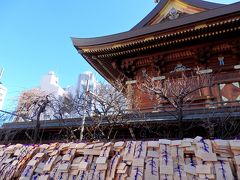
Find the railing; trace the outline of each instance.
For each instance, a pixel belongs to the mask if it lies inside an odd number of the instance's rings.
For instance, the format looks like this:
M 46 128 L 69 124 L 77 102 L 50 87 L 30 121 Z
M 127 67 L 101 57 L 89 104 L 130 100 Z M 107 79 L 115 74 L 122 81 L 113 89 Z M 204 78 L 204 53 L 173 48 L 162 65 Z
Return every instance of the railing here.
M 220 117 L 227 113 L 231 116 L 238 117 L 240 118 L 240 106 L 217 106 L 218 104 L 222 104 L 222 102 L 214 102 L 210 103 L 204 103 L 192 104 L 187 107 L 185 106 L 183 110 L 183 115 L 185 120 L 192 120 L 208 118 L 214 113 L 216 117 Z M 129 119 L 125 123 L 128 124 L 140 122 L 144 122 L 148 121 L 149 122 L 172 121 L 177 119 L 173 116 L 177 111 L 167 109 L 166 111 L 166 107 L 158 106 L 157 109 L 150 108 L 146 109 L 142 109 L 126 110 L 123 115 L 125 119 Z M 56 129 L 64 127 L 64 126 L 79 127 L 81 126 L 82 118 L 67 119 L 63 119 L 59 120 L 60 119 L 53 120 L 41 121 L 41 128 L 48 129 Z M 11 129 L 33 129 L 36 125 L 36 121 L 30 122 L 21 122 L 5 123 L 2 128 Z M 86 120 L 86 126 L 94 124 L 90 116 Z M 201 108 L 195 107 L 201 105 L 210 105 L 207 107 Z M 110 124 L 105 118 L 101 124 Z M 240 101 L 230 101 L 226 103 L 240 103 Z M 118 125 L 118 122 L 113 124 Z M 119 125 L 123 123 L 120 122 Z M 147 110 L 147 112 L 143 112 Z M 155 111 L 158 110 L 160 111 Z
M 188 110 L 205 109 L 209 109 L 225 107 L 239 107 L 240 109 L 240 100 L 235 100 L 237 101 L 229 101 L 213 102 L 215 101 L 210 102 L 194 103 L 184 104 L 183 106 L 183 110 L 188 111 Z M 152 106 L 146 107 L 139 109 L 127 110 L 130 112 L 142 111 L 147 112 L 153 112 L 151 111 L 157 112 L 161 112 L 161 110 L 167 111 L 171 111 L 174 112 L 174 107 L 172 106 L 166 105 L 162 105 L 164 106 Z M 238 103 L 239 103 L 239 105 L 235 105 Z

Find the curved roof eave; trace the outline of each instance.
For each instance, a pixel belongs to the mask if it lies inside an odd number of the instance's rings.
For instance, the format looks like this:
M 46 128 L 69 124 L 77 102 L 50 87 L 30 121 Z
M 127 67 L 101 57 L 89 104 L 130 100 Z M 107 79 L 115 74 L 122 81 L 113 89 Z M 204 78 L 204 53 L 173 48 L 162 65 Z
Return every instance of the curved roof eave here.
M 148 26 L 138 29 L 111 35 L 99 37 L 91 38 L 75 38 L 73 37 L 71 38 L 74 45 L 75 46 L 81 47 L 94 46 L 117 42 L 119 41 L 126 40 L 134 38 L 152 33 L 158 32 L 169 29 L 186 25 L 197 22 L 200 22 L 207 19 L 210 19 L 238 12 L 240 12 L 240 2 L 239 2 L 228 5 L 222 7 L 206 11 L 181 18 L 175 19 L 176 20 L 162 22 L 154 25 Z

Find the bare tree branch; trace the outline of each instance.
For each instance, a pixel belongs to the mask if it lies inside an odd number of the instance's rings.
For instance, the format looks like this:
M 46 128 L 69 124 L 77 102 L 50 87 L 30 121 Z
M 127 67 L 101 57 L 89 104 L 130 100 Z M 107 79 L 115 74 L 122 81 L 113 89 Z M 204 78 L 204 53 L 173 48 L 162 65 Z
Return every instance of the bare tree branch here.
M 161 110 L 165 111 L 175 117 L 178 122 L 179 134 L 179 138 L 182 138 L 184 134 L 183 125 L 182 126 L 184 106 L 192 103 L 196 96 L 201 96 L 201 91 L 203 88 L 207 88 L 212 86 L 213 78 L 208 74 L 201 74 L 198 69 L 187 75 L 186 71 L 178 72 L 172 78 L 171 76 L 166 79 L 162 80 L 156 80 L 150 76 L 146 78 L 143 83 L 138 84 L 138 88 L 144 92 L 148 94 L 151 99 L 155 100 L 156 108 L 161 107 Z M 176 113 L 171 113 L 173 109 Z M 168 106 L 165 108 L 163 107 Z

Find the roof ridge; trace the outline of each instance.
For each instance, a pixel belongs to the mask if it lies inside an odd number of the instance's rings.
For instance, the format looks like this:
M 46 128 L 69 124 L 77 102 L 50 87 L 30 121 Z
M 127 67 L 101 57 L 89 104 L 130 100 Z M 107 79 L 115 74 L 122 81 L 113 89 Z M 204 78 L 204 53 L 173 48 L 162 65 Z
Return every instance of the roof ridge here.
M 160 0 L 160 1 L 152 11 L 146 16 L 137 24 L 132 28 L 131 27 L 130 31 L 142 28 L 156 16 L 167 4 L 170 0 Z M 204 9 L 209 10 L 221 7 L 226 5 L 228 4 L 223 4 L 217 3 L 201 0 L 179 0 L 181 1 L 192 6 L 198 7 Z

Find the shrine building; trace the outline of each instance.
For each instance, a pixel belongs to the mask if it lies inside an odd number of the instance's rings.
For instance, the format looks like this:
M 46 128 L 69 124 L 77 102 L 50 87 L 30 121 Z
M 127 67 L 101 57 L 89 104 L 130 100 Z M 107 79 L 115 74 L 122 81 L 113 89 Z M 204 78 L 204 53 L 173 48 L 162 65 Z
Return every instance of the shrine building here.
M 136 96 L 142 97 L 140 108 L 151 108 L 152 104 L 151 100 L 145 97 L 143 93 L 136 87 L 136 83 L 145 77 L 143 75 L 150 75 L 157 80 L 162 80 L 168 78 L 173 72 L 180 71 L 178 72 L 199 68 L 202 74 L 210 74 L 214 75 L 214 85 L 206 90 L 199 91 L 198 97 L 195 97 L 197 102 L 206 103 L 205 108 L 210 103 L 215 104 L 216 107 L 239 103 L 240 97 L 240 35 L 240 2 L 227 5 L 198 0 L 161 0 L 149 14 L 129 31 L 107 36 L 94 38 L 72 38 L 72 42 L 77 50 L 94 69 L 102 75 L 105 79 L 111 83 L 120 77 L 124 77 L 124 84 L 130 85 L 134 88 Z
M 204 75 L 213 75 L 213 86 L 206 88 L 200 89 L 194 97 L 193 102 L 190 108 L 184 110 L 181 117 L 186 137 L 190 137 L 201 136 L 211 138 L 217 137 L 230 138 L 239 138 L 240 115 L 240 2 L 226 5 L 199 0 L 161 0 L 154 9 L 142 20 L 130 30 L 122 33 L 102 37 L 92 38 L 72 38 L 73 45 L 76 49 L 92 67 L 104 77 L 108 82 L 112 83 L 120 78 L 124 79 L 123 84 L 126 88 L 131 87 L 135 96 L 141 99 L 139 109 L 143 111 L 143 116 L 130 116 L 130 120 L 125 125 L 115 124 L 113 131 L 116 132 L 114 136 L 109 138 L 120 139 L 126 139 L 133 138 L 132 133 L 133 131 L 136 139 L 173 138 L 174 139 L 179 138 L 178 123 L 175 114 L 160 110 L 155 108 L 153 101 L 149 98 L 138 88 L 138 84 L 142 82 L 146 76 L 151 76 L 154 81 L 164 81 L 170 77 L 179 78 L 178 74 L 198 68 L 200 73 Z M 40 133 L 42 133 L 42 140 L 46 142 L 54 141 L 63 139 L 62 132 L 69 128 L 75 129 L 78 136 L 82 121 L 82 117 L 73 119 L 56 120 L 46 121 L 41 121 Z M 35 121 L 30 122 L 21 122 L 5 123 L 2 130 L 5 132 L 19 132 L 11 138 L 16 142 L 20 142 L 27 139 L 26 133 L 30 134 L 33 133 L 36 126 Z M 86 119 L 86 126 L 92 127 L 93 125 L 90 117 Z M 102 121 L 104 127 L 107 124 Z

